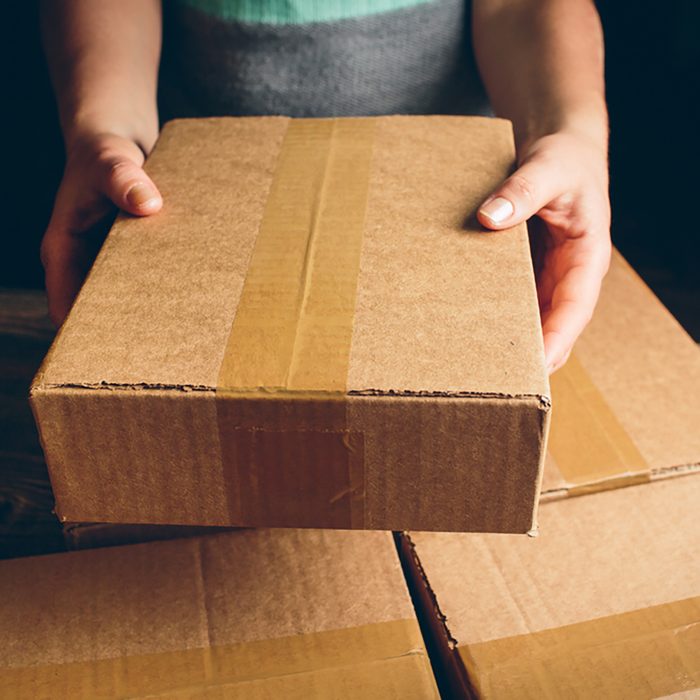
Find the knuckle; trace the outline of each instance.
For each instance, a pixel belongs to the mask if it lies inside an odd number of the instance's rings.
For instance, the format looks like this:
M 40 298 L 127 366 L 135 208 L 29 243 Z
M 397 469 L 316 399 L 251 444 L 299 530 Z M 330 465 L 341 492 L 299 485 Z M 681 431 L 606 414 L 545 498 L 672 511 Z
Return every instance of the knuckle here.
M 107 163 L 107 172 L 110 179 L 120 179 L 128 175 L 129 171 L 131 168 L 132 164 L 125 160 L 120 158 L 115 158 Z
M 534 202 L 536 197 L 536 187 L 532 181 L 522 175 L 515 174 L 508 180 L 508 185 L 515 195 L 529 202 Z

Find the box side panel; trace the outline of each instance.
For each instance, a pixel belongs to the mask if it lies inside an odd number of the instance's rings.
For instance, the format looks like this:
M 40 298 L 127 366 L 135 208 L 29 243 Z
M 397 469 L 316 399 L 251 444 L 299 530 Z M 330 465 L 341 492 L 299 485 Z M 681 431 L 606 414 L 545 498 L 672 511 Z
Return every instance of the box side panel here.
M 352 397 L 349 422 L 353 430 L 363 433 L 366 512 L 365 521 L 368 528 L 400 530 L 413 529 L 446 531 L 526 533 L 534 527 L 539 486 L 548 422 L 548 408 L 535 399 L 483 398 L 384 398 Z
M 221 466 L 214 396 L 213 392 L 116 390 L 52 389 L 33 392 L 32 401 L 55 495 L 57 515 L 64 521 L 228 525 L 228 511 Z
M 70 389 L 35 392 L 33 400 L 57 501 L 57 512 L 63 521 L 232 526 L 309 527 L 505 532 L 524 533 L 532 529 L 548 413 L 535 400 L 397 397 L 351 397 L 350 401 L 336 400 L 241 400 L 223 401 L 210 392 L 124 391 Z

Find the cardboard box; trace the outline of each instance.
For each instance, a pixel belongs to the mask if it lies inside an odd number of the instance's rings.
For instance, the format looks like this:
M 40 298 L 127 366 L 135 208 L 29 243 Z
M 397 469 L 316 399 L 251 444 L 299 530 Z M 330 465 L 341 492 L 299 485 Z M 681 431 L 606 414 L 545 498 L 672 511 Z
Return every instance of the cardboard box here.
M 0 633 L 3 649 L 0 659 L 1 697 L 19 700 L 125 698 L 202 699 L 345 698 L 438 698 L 433 677 L 390 533 L 287 531 L 243 531 L 202 537 L 0 562 Z
M 439 652 L 433 660 L 445 674 L 450 696 L 503 699 L 578 698 L 641 699 L 667 697 L 697 697 L 700 691 L 700 518 L 700 478 L 694 475 L 544 504 L 540 510 L 541 534 L 538 538 L 430 533 L 410 533 L 411 545 L 404 539 L 404 554 Z
M 166 126 L 147 167 L 165 197 L 164 211 L 149 219 L 120 218 L 110 234 L 77 301 L 33 385 L 31 397 L 55 491 L 58 514 L 63 521 L 527 532 L 534 522 L 550 405 L 526 226 L 503 233 L 484 233 L 473 218 L 478 205 L 512 169 L 514 155 L 510 123 L 495 119 L 456 117 L 385 117 L 360 119 L 298 120 L 276 117 L 177 121 Z
M 605 280 L 594 318 L 580 338 L 568 363 L 551 378 L 553 407 L 549 444 L 542 489 L 542 500 L 582 494 L 676 475 L 700 469 L 700 349 L 620 255 L 614 251 L 610 272 Z

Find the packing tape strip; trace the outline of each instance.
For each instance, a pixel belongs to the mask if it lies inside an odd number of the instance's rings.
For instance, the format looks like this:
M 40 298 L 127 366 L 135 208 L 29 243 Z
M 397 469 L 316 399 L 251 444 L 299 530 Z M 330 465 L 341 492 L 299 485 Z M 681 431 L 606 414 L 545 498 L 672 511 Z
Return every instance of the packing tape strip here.
M 572 495 L 579 491 L 600 490 L 591 485 L 611 481 L 637 483 L 649 480 L 648 464 L 593 382 L 574 352 L 564 367 L 550 377 L 553 406 L 548 446 L 549 456 L 566 481 Z
M 280 150 L 278 164 L 219 373 L 216 396 L 218 420 L 230 523 L 303 526 L 316 509 L 315 517 L 307 523 L 318 526 L 319 510 L 326 509 L 328 527 L 362 527 L 364 478 L 363 436 L 348 428 L 346 388 L 375 126 L 372 118 L 291 120 Z M 304 456 L 305 470 L 294 469 L 295 455 Z M 289 493 L 306 493 L 306 503 L 295 503 Z
M 18 700 L 37 700 L 59 698 L 81 699 L 162 697 L 167 698 L 222 698 L 240 698 L 288 697 L 284 690 L 294 690 L 293 697 L 331 697 L 337 694 L 339 682 L 337 670 L 346 667 L 351 671 L 350 682 L 367 684 L 367 691 L 378 690 L 376 697 L 394 697 L 391 684 L 400 681 L 402 690 L 408 693 L 415 687 L 415 699 L 430 697 L 425 691 L 431 687 L 432 674 L 417 621 L 413 619 L 402 619 L 336 630 L 324 631 L 231 645 L 65 663 L 45 664 L 0 669 L 0 685 L 3 697 Z M 394 668 L 376 661 L 405 658 L 407 662 Z
M 523 635 L 458 647 L 460 657 L 480 698 L 571 697 L 613 698 L 617 700 L 659 697 L 700 687 L 700 596 Z

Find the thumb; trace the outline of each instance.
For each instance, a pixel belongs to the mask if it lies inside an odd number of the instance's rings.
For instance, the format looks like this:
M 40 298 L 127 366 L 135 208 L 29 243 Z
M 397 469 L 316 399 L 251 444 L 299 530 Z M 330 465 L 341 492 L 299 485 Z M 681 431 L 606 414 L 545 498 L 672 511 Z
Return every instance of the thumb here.
M 498 230 L 505 229 L 527 220 L 538 212 L 562 193 L 563 178 L 556 167 L 541 159 L 534 159 L 526 162 L 511 176 L 482 204 L 477 213 L 477 218 L 482 225 L 490 229 Z
M 128 157 L 119 155 L 115 155 L 103 163 L 100 179 L 100 188 L 114 204 L 124 211 L 139 216 L 145 216 L 155 213 L 162 208 L 162 198 L 156 186 L 141 167 Z

